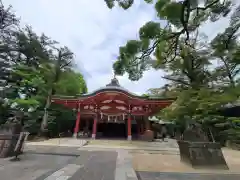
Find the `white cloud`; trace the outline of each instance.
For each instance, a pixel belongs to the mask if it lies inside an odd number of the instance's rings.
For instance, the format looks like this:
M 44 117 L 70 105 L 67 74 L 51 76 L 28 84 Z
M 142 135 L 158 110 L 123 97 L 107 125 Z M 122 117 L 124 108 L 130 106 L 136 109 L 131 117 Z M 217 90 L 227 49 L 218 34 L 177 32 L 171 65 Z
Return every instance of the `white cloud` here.
M 91 91 L 107 84 L 113 76 L 112 69 L 112 65 L 118 53 L 118 49 L 120 45 L 124 45 L 128 39 L 135 39 L 138 35 L 138 29 L 146 22 L 154 18 L 154 9 L 147 4 L 143 5 L 141 0 L 137 1 L 133 7 L 129 10 L 125 11 L 119 8 L 115 8 L 111 10 L 106 7 L 104 0 L 85 1 L 73 0 L 66 1 L 52 0 L 33 0 L 5 0 L 4 4 L 11 4 L 13 7 L 17 15 L 21 17 L 21 24 L 23 25 L 27 24 L 32 26 L 34 30 L 38 33 L 44 32 L 47 35 L 58 41 L 63 45 L 67 46 L 75 53 L 77 66 L 85 74 L 89 90 Z M 142 93 L 150 87 L 158 87 L 159 83 L 151 80 L 156 76 L 156 72 L 148 72 L 144 78 L 137 82 L 132 82 L 127 79 L 127 76 L 119 77 L 119 80 L 122 86 L 131 91 Z M 162 74 L 158 72 L 157 75 Z
M 151 6 L 146 4 L 141 0 L 137 0 L 132 8 L 126 11 L 119 8 L 115 8 L 111 10 L 106 7 L 104 0 L 96 0 L 92 1 L 82 0 L 70 0 L 66 1 L 52 0 L 2 0 L 6 4 L 11 4 L 16 12 L 17 16 L 21 16 L 21 24 L 23 25 L 27 24 L 32 26 L 37 33 L 44 33 L 62 44 L 67 46 L 75 53 L 77 66 L 85 75 L 87 82 L 89 91 L 91 91 L 107 84 L 113 76 L 112 69 L 112 64 L 118 54 L 118 50 L 119 46 L 124 45 L 128 39 L 136 39 L 138 36 L 138 30 L 144 23 L 155 18 L 155 14 L 154 10 Z M 166 81 L 160 77 L 164 74 L 160 71 L 156 71 L 152 70 L 145 73 L 143 78 L 137 82 L 132 82 L 128 80 L 127 76 L 119 77 L 120 84 L 130 91 L 137 93 L 144 93 L 147 89 L 162 86 Z M 214 30 L 211 28 L 205 27 L 207 31 Z M 219 26 L 222 26 L 221 22 Z

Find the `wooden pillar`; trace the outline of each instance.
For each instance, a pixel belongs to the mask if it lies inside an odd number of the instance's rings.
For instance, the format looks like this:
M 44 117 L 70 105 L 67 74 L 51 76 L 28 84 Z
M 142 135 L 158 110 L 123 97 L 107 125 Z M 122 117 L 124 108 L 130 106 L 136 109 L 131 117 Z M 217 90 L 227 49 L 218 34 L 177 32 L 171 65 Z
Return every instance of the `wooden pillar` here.
M 96 115 L 93 122 L 93 126 L 92 135 L 92 139 L 95 139 L 96 138 L 97 128 L 97 115 Z
M 128 133 L 127 140 L 132 140 L 131 126 L 131 114 L 129 114 L 127 122 L 128 128 Z
M 127 139 L 128 133 L 128 120 L 126 119 L 124 119 L 125 129 L 125 133 Z
M 151 130 L 150 126 L 150 122 L 149 121 L 148 116 L 146 116 L 144 117 L 145 125 L 145 131 L 150 130 Z
M 80 128 L 80 109 L 78 109 L 76 123 L 75 122 L 74 135 L 73 135 L 76 139 Z
M 139 120 L 138 119 L 137 126 L 138 132 L 138 136 L 142 135 L 141 134 L 141 124 Z
M 144 130 L 144 126 L 141 122 L 140 127 L 141 125 L 141 134 L 143 134 Z
M 141 125 L 141 134 L 143 134 L 145 130 L 144 129 L 144 116 L 141 116 L 140 127 Z
M 89 132 L 89 119 L 86 119 L 86 127 Z

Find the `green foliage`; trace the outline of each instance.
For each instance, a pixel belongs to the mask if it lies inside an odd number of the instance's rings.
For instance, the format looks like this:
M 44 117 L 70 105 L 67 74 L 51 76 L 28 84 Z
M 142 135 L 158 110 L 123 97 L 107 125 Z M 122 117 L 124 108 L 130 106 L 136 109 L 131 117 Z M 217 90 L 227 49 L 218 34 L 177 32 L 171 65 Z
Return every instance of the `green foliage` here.
M 79 73 L 75 73 L 74 71 L 70 70 L 62 73 L 60 78 L 59 82 L 56 83 L 56 94 L 73 95 L 79 94 L 83 94 L 87 92 L 87 89 L 86 84 L 84 80 L 82 75 Z
M 116 74 L 121 75 L 126 71 L 128 72 L 132 72 L 132 79 L 139 79 L 142 75 L 143 70 L 145 70 L 148 68 L 148 64 L 146 63 L 142 63 L 138 66 L 136 59 L 134 59 L 134 55 L 141 50 L 143 50 L 147 48 L 145 47 L 149 45 L 149 43 L 148 39 L 144 39 L 146 40 L 139 41 L 135 40 L 129 41 L 127 45 L 124 47 L 120 47 L 120 53 L 119 60 L 121 61 L 116 61 L 113 66 L 115 68 L 114 70 Z M 138 72 L 136 69 L 136 68 L 140 70 Z M 135 66 L 132 65 L 135 64 Z M 147 56 L 146 58 L 148 58 Z M 137 73 L 134 73 L 135 72 Z
M 150 88 L 145 95 L 147 96 L 151 96 L 165 98 L 175 98 L 179 95 L 181 90 L 180 88 L 175 86 L 171 84 L 167 84 L 162 87 L 160 88 Z
M 151 89 L 143 96 L 177 97 L 177 100 L 170 106 L 161 111 L 159 115 L 162 119 L 175 121 L 183 129 L 189 122 L 200 122 L 207 132 L 211 130 L 216 140 L 221 141 L 227 138 L 232 140 L 240 139 L 239 132 L 239 125 L 234 125 L 240 119 L 226 117 L 222 114 L 222 110 L 226 108 L 226 105 L 233 104 L 240 96 L 240 61 L 239 30 L 240 24 L 239 13 L 240 7 L 235 8 L 231 0 L 222 1 L 218 0 L 207 0 L 203 2 L 196 0 L 183 0 L 179 1 L 161 0 L 155 2 L 155 10 L 157 15 L 160 20 L 165 20 L 164 25 L 167 24 L 164 28 L 161 23 L 152 21 L 146 23 L 139 31 L 139 40 L 129 40 L 125 46 L 120 47 L 119 51 L 119 55 L 113 67 L 115 73 L 121 75 L 127 72 L 130 80 L 138 80 L 142 77 L 144 72 L 150 68 L 160 69 L 165 72 L 164 78 L 169 81 L 168 85 L 161 88 Z M 215 21 L 227 16 L 231 12 L 229 25 L 224 32 L 220 33 L 209 42 L 206 36 L 200 32 L 200 27 L 207 22 L 210 24 Z
M 11 65 L 9 59 L 9 50 L 11 47 L 11 42 L 15 40 L 14 39 L 11 35 L 11 34 L 15 33 L 15 29 L 18 25 L 19 22 L 12 10 L 11 6 L 7 7 L 3 5 L 0 0 L 0 20 L 1 18 L 0 30 L 1 34 L 0 35 L 0 102 L 2 103 L 3 99 L 4 98 L 6 94 L 10 93 L 8 86 L 8 81 L 9 75 L 11 71 L 10 67 Z M 2 104 L 1 103 L 0 106 L 1 107 Z
M 134 0 L 104 0 L 108 8 L 112 9 L 115 5 L 116 2 L 121 8 L 125 9 L 125 10 L 129 8 L 134 4 Z M 154 1 L 152 0 L 143 0 L 147 3 L 151 3 Z
M 37 100 L 33 99 L 27 99 L 17 98 L 13 100 L 14 101 L 12 102 L 17 104 L 15 105 L 24 111 L 28 111 L 32 109 L 30 108 L 35 109 L 39 104 L 39 102 Z
M 180 17 L 181 17 L 183 5 L 182 6 L 182 2 L 170 2 L 169 0 L 165 0 L 162 2 L 163 1 L 158 1 L 155 6 L 155 8 L 157 12 L 158 17 L 168 20 L 169 22 L 179 28 L 182 26 Z
M 65 132 L 69 130 L 73 130 L 76 118 L 76 112 L 70 110 L 61 106 L 54 104 L 52 104 L 50 109 L 49 112 L 48 129 L 49 134 L 50 132 L 50 136 L 55 136 L 62 132 Z
M 167 22 L 167 27 L 162 27 L 158 22 L 148 22 L 140 29 L 139 33 L 140 41 L 135 41 L 135 45 L 134 48 L 126 48 L 133 42 L 131 39 L 125 46 L 120 48 L 118 59 L 114 66 L 115 71 L 119 74 L 128 73 L 131 80 L 137 80 L 142 77 L 143 72 L 149 68 L 146 67 L 151 66 L 157 68 L 164 66 L 162 65 L 177 59 L 185 59 L 181 57 L 181 53 L 184 49 L 197 46 L 195 41 L 189 37 L 196 36 L 196 32 L 202 23 L 209 19 L 214 21 L 223 16 L 225 16 L 230 12 L 232 4 L 230 0 L 222 2 L 220 0 L 214 1 L 206 1 L 204 6 L 199 1 L 193 0 L 185 0 L 177 2 L 166 0 L 160 0 L 155 3 L 155 9 L 160 20 L 165 19 Z M 143 41 L 148 42 L 147 45 L 142 48 Z M 196 48 L 192 48 L 188 54 Z
M 113 8 L 115 6 L 115 2 L 117 2 L 119 6 L 123 8 L 124 9 L 128 9 L 130 6 L 131 8 L 131 6 L 134 2 L 134 0 L 103 0 L 105 1 L 107 6 L 109 7 L 107 8 Z
M 181 124 L 185 127 L 190 123 L 199 122 L 208 133 L 210 128 L 214 136 L 215 140 L 219 141 L 224 140 L 231 140 L 235 139 L 235 140 L 240 138 L 239 133 L 239 125 L 236 124 L 239 122 L 239 117 L 232 118 L 230 117 L 225 117 L 221 111 L 225 109 L 227 104 L 233 104 L 240 95 L 236 93 L 229 89 L 223 92 L 219 91 L 215 91 L 207 88 L 203 88 L 197 91 L 192 89 L 188 89 L 183 91 L 178 95 L 178 99 L 170 106 L 162 110 L 159 114 L 161 118 L 171 121 L 175 121 L 177 124 Z
M 159 33 L 161 29 L 160 27 L 160 23 L 156 23 L 151 21 L 147 23 L 142 27 L 140 28 L 139 32 L 139 36 L 141 40 L 146 39 L 152 39 L 157 38 L 160 33 Z
M 211 45 L 211 46 L 213 50 L 212 56 L 215 58 L 215 62 L 217 60 L 219 64 L 214 73 L 217 78 L 217 80 L 220 80 L 228 82 L 231 86 L 236 86 L 236 84 L 239 79 L 240 68 L 239 59 L 239 53 L 240 45 L 238 39 L 238 31 L 240 27 L 240 21 L 236 19 L 235 20 L 233 15 L 229 24 L 229 27 L 226 28 L 224 32 L 219 34 L 212 40 Z M 234 24 L 233 22 L 234 19 Z
M 74 95 L 88 92 L 84 78 L 81 73 L 76 72 L 72 69 L 73 61 L 73 53 L 66 47 L 59 47 L 56 41 L 55 41 L 43 34 L 39 35 L 34 32 L 31 27 L 22 28 L 18 27 L 18 21 L 11 9 L 12 8 L 5 7 L 0 3 L 0 12 L 1 23 L 0 28 L 1 32 L 0 41 L 0 118 L 0 124 L 8 123 L 10 118 L 19 117 L 25 128 L 33 134 L 37 134 L 39 131 L 43 117 L 47 117 L 47 121 L 48 129 L 52 131 L 51 135 L 53 136 L 57 135 L 61 131 L 65 131 L 72 128 L 72 123 L 75 118 L 72 111 L 64 108 L 65 107 L 51 106 L 51 96 L 57 93 L 64 95 Z M 56 121 L 58 125 L 62 125 L 61 130 L 56 125 L 55 127 Z M 50 108 L 49 113 L 44 110 Z M 50 116 L 45 116 L 47 112 Z
M 178 118 L 182 119 L 186 115 L 191 119 L 201 120 L 204 117 L 213 114 L 217 113 L 223 106 L 229 103 L 233 103 L 236 99 L 236 95 L 233 94 L 229 92 L 217 92 L 207 88 L 202 88 L 198 90 L 190 89 L 189 89 L 182 91 L 179 95 L 177 101 L 170 106 L 166 108 L 163 110 L 163 114 L 164 118 L 169 119 L 178 119 Z

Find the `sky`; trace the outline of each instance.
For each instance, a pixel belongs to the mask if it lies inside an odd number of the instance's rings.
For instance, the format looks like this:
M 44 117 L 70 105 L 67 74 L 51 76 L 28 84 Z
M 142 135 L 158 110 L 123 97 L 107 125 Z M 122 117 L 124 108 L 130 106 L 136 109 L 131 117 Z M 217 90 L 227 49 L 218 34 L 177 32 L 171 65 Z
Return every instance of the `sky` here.
M 124 45 L 128 40 L 138 38 L 138 29 L 148 21 L 156 19 L 156 15 L 153 6 L 145 3 L 141 0 L 135 0 L 135 4 L 129 10 L 125 11 L 117 7 L 111 10 L 106 7 L 104 0 L 17 0 L 3 0 L 4 5 L 12 5 L 15 13 L 21 19 L 21 26 L 31 25 L 34 31 L 38 34 L 44 33 L 48 36 L 57 41 L 62 45 L 66 45 L 74 52 L 75 56 L 76 68 L 84 75 L 88 88 L 89 92 L 93 91 L 108 84 L 113 77 L 112 65 L 118 55 L 119 47 Z M 144 73 L 144 76 L 138 81 L 129 81 L 127 74 L 117 77 L 121 85 L 125 88 L 134 93 L 139 94 L 145 93 L 150 88 L 158 88 L 164 85 L 167 81 L 160 77 L 164 76 L 164 72 L 160 70 L 157 71 L 152 69 Z M 211 25 L 207 24 L 200 29 L 211 38 L 215 36 L 219 32 L 223 31 L 228 24 L 229 19 L 225 18 Z

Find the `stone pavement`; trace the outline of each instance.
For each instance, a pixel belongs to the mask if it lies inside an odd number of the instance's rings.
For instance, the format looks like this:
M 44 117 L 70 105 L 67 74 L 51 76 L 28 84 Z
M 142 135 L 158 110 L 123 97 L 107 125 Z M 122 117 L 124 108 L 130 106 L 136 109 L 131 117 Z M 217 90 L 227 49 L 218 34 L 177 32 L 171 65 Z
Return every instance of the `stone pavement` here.
M 30 154 L 25 154 L 20 156 L 21 160 L 17 162 L 13 162 L 9 161 L 9 158 L 0 160 L 0 179 L 3 180 L 34 180 L 40 176 L 52 170 L 60 168 L 70 162 L 74 159 L 73 157 L 63 156 L 42 155 Z
M 24 152 L 27 154 L 35 154 L 52 155 L 67 156 L 71 156 L 75 157 L 80 156 L 82 152 L 78 150 L 78 147 L 73 147 L 61 146 L 43 145 L 28 145 L 24 148 Z
M 133 168 L 132 167 L 132 161 L 131 156 L 128 151 L 121 149 L 112 149 L 108 148 L 104 149 L 100 148 L 89 148 L 91 149 L 81 147 L 81 148 L 72 147 L 60 146 L 55 146 L 49 145 L 51 146 L 33 145 L 27 145 L 25 150 L 27 153 L 34 154 L 45 154 L 52 155 L 73 156 L 81 156 L 79 157 L 85 156 L 86 152 L 88 152 L 94 154 L 100 152 L 98 151 L 105 152 L 105 154 L 106 154 L 114 152 L 117 153 L 116 172 L 115 179 L 124 180 L 128 180 L 129 178 L 133 178 L 130 180 L 137 180 L 137 177 Z M 103 158 L 105 158 L 100 156 L 99 159 Z
M 136 173 L 132 166 L 132 162 L 131 155 L 125 150 L 117 150 L 118 154 L 116 166 L 115 175 L 115 180 L 138 180 Z
M 92 149 L 96 148 L 107 149 L 117 149 L 134 150 L 138 150 L 157 151 L 169 151 L 177 153 L 179 152 L 178 146 L 175 140 L 171 139 L 167 139 L 169 140 L 163 142 L 161 141 L 148 142 L 140 141 L 135 141 L 117 140 L 90 140 L 87 144 L 82 147 L 84 149 Z
M 209 170 L 197 171 L 190 167 L 180 163 L 179 157 L 179 153 L 175 145 L 173 140 L 166 142 L 138 142 L 102 141 L 94 141 L 88 145 L 82 147 L 82 144 L 79 144 L 79 140 L 73 139 L 61 139 L 59 145 L 55 145 L 57 140 L 56 139 L 34 144 L 32 143 L 28 143 L 25 148 L 25 153 L 19 157 L 22 159 L 18 162 L 12 162 L 7 159 L 0 159 L 0 180 L 16 180 L 14 179 L 23 180 L 138 180 L 221 180 L 225 179 L 232 180 L 240 180 L 240 176 L 235 173 L 240 173 L 240 152 L 227 149 L 222 150 L 231 170 L 225 172 L 221 171 L 211 171 Z M 67 143 L 73 143 L 70 145 Z
M 114 180 L 115 176 L 116 161 L 117 157 L 117 152 L 106 152 L 96 151 L 92 152 L 86 151 L 79 151 L 78 154 L 68 153 L 68 155 L 66 151 L 74 151 L 73 148 L 67 149 L 68 148 L 63 149 L 58 147 L 58 152 L 54 155 L 54 149 L 50 149 L 46 147 L 46 151 L 39 154 L 30 149 L 27 153 L 20 156 L 21 160 L 17 162 L 13 162 L 9 161 L 9 158 L 3 159 L 0 160 L 0 180 L 5 180 L 65 180 Z
M 95 151 L 94 153 L 85 151 L 85 152 L 82 151 L 81 155 L 62 168 L 60 169 L 56 169 L 48 172 L 37 178 L 36 180 L 67 180 L 65 179 L 74 180 L 114 180 L 115 171 L 116 165 L 116 161 L 117 153 L 115 152 L 99 152 Z

